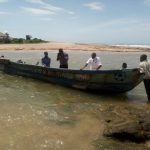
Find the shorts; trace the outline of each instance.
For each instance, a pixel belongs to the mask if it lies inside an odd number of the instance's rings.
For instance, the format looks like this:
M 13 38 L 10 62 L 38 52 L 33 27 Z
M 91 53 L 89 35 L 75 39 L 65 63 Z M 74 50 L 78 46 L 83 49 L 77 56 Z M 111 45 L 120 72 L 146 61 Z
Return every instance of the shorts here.
M 60 65 L 59 69 L 60 68 L 67 68 L 68 70 L 68 64 L 64 64 L 66 65 Z

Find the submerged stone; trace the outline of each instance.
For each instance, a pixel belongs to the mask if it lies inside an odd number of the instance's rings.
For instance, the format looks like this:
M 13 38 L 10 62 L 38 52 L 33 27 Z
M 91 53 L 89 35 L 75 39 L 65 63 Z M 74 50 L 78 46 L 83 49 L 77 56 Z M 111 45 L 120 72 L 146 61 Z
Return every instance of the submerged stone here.
M 95 150 L 136 150 L 134 149 L 139 150 L 149 150 L 149 149 L 146 145 L 142 144 L 138 144 L 129 142 L 122 142 L 115 140 L 114 140 L 110 138 L 101 138 L 97 139 L 97 140 L 93 142 L 93 144 L 95 148 Z
M 139 108 L 131 106 L 127 107 L 124 107 L 117 106 L 109 108 L 104 112 L 107 113 L 103 116 L 105 116 L 105 127 L 103 135 L 107 137 L 110 137 L 121 140 L 122 141 L 129 141 L 138 143 L 142 143 L 150 139 L 150 111 L 147 110 L 142 107 Z

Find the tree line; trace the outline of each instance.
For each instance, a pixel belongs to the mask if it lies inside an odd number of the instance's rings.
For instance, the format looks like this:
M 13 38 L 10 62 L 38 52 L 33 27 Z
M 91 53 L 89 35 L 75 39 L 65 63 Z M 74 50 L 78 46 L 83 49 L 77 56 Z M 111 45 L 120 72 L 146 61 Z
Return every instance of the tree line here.
M 14 38 L 10 37 L 8 33 L 4 33 L 6 34 L 3 34 L 3 37 L 1 34 L 0 40 L 0 44 L 17 44 L 32 43 L 46 43 L 47 41 L 37 38 L 32 38 L 32 36 L 30 35 L 26 35 L 26 37 L 24 38 Z

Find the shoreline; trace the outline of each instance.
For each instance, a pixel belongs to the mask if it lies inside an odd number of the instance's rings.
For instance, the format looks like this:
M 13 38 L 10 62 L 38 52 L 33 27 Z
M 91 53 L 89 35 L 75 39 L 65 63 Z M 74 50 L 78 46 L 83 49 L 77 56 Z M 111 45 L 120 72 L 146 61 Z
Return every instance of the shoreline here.
M 47 43 L 29 44 L 0 44 L 0 51 L 39 51 L 45 51 L 58 50 L 59 48 L 63 48 L 64 50 L 77 51 L 91 51 L 108 52 L 150 52 L 150 47 L 138 47 L 138 45 L 134 47 L 129 45 L 123 46 L 125 45 L 114 45 L 96 44 L 89 44 L 71 43 L 65 43 L 49 42 L 51 43 Z

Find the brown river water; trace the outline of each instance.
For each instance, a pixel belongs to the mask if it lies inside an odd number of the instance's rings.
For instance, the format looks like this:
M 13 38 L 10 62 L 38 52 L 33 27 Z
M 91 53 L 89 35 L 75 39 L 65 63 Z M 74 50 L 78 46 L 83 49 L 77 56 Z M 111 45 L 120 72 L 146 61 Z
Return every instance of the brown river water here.
M 142 105 L 147 108 L 147 100 L 143 84 L 143 82 L 134 89 L 128 93 L 116 95 L 102 94 L 95 94 L 67 88 L 31 79 L 15 76 L 8 75 L 0 72 L 0 150 L 121 150 L 134 150 L 132 149 L 140 150 L 148 149 L 150 144 L 145 144 L 143 145 L 131 143 L 122 143 L 118 141 L 112 141 L 112 139 L 106 139 L 102 136 L 103 126 L 99 117 L 99 108 L 103 109 L 109 105 L 118 105 L 122 106 L 135 105 Z M 129 68 L 133 68 L 138 66 L 140 53 L 117 53 L 98 52 L 97 54 L 100 56 L 103 64 L 103 69 L 120 69 L 123 62 L 127 62 Z M 8 52 L 0 52 L 0 54 L 14 61 L 21 59 L 27 63 L 34 64 L 43 56 L 43 52 L 39 51 L 29 52 Z M 77 52 L 73 51 L 66 51 L 69 55 L 69 68 L 77 69 L 83 66 L 91 53 L 82 51 Z M 50 51 L 49 55 L 52 59 L 51 67 L 57 67 L 60 65 L 56 61 L 56 57 L 57 51 Z

